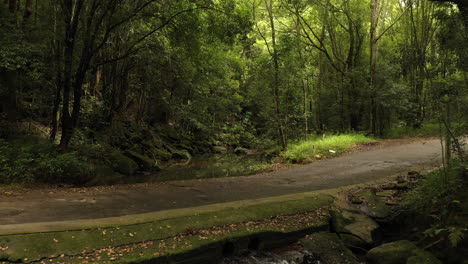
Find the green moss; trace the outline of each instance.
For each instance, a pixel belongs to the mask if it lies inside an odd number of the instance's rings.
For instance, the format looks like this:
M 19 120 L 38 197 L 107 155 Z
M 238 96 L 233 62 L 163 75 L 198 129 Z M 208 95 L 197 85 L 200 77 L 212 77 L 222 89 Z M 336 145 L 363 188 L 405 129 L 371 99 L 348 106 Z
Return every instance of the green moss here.
M 439 264 L 443 263 L 431 254 L 427 252 L 419 252 L 417 256 L 413 256 L 409 258 L 408 259 L 406 263 L 407 264 Z
M 368 252 L 366 256 L 368 260 L 372 263 L 379 264 L 398 264 L 402 263 L 413 264 L 442 264 L 439 260 L 430 253 L 419 248 L 413 243 L 409 241 L 404 240 L 394 242 L 385 244 L 378 247 L 372 249 Z
M 372 249 L 367 253 L 366 257 L 371 263 L 380 264 L 395 264 L 406 263 L 408 258 L 415 255 L 414 252 L 418 250 L 418 247 L 412 242 L 405 240 L 384 244 L 378 247 Z
M 307 238 L 300 241 L 304 246 L 307 250 L 319 256 L 321 261 L 325 263 L 355 264 L 359 263 L 356 258 L 351 251 L 347 249 L 343 243 L 336 234 L 332 233 L 324 232 L 319 232 L 311 235 Z
M 44 257 L 57 256 L 62 254 L 69 255 L 92 251 L 100 248 L 111 247 L 153 240 L 167 239 L 176 235 L 190 231 L 215 226 L 220 226 L 252 221 L 267 219 L 283 215 L 292 215 L 309 211 L 314 211 L 333 202 L 334 197 L 326 195 L 319 195 L 299 200 L 277 202 L 241 207 L 233 207 L 210 213 L 188 215 L 169 219 L 163 219 L 152 222 L 125 226 L 73 231 L 4 236 L 0 237 L 0 247 L 8 247 L 8 250 L 4 251 L 5 259 L 16 261 L 23 259 L 36 260 Z M 243 229 L 230 233 L 228 237 L 236 237 L 245 234 Z M 201 239 L 200 243 L 211 243 L 214 241 Z M 292 221 L 291 226 L 298 225 L 297 221 Z M 224 239 L 227 237 L 217 237 L 216 239 Z M 269 229 L 263 229 L 261 231 L 272 231 Z M 323 224 L 328 227 L 327 221 Z M 187 250 L 182 248 L 175 251 L 180 250 Z
M 361 196 L 365 201 L 366 203 L 363 205 L 361 205 L 361 210 L 371 217 L 382 218 L 388 217 L 390 213 L 390 209 L 389 208 L 385 203 L 384 201 L 379 198 L 373 193 L 369 189 L 365 189 L 358 192 L 357 191 L 357 195 Z

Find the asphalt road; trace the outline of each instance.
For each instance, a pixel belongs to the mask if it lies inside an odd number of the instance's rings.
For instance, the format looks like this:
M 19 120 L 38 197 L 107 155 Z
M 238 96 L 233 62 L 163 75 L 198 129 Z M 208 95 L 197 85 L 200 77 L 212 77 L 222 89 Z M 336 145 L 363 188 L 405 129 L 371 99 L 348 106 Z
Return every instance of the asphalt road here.
M 73 189 L 38 189 L 17 191 L 7 191 L 0 189 L 0 225 L 63 221 L 104 218 L 160 211 L 171 209 L 186 208 L 233 201 L 254 199 L 340 187 L 351 185 L 381 178 L 415 169 L 420 170 L 441 164 L 440 141 L 435 139 L 417 139 L 401 144 L 384 144 L 380 147 L 375 147 L 370 150 L 346 154 L 342 156 L 309 164 L 257 175 L 227 178 L 178 181 L 164 183 Z

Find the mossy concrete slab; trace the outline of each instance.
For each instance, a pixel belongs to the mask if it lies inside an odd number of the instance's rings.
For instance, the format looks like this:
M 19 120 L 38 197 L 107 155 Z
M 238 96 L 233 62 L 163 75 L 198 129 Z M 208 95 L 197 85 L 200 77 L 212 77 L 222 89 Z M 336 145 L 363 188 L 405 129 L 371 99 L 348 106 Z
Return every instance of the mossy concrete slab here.
M 130 217 L 124 220 L 114 219 L 96 219 L 94 224 L 99 223 L 99 227 L 85 228 L 92 223 L 85 223 L 81 229 L 74 223 L 69 223 L 70 227 L 78 228 L 67 230 L 63 224 L 58 230 L 52 223 L 40 227 L 50 230 L 45 232 L 25 234 L 13 234 L 0 236 L 0 247 L 7 249 L 0 251 L 0 259 L 29 262 L 47 257 L 52 258 L 64 255 L 68 256 L 88 252 L 93 252 L 102 248 L 141 243 L 145 241 L 153 241 L 169 239 L 180 234 L 189 234 L 194 231 L 215 226 L 223 226 L 234 227 L 238 224 L 253 221 L 259 221 L 265 219 L 273 219 L 279 216 L 295 215 L 307 212 L 313 212 L 332 203 L 335 198 L 329 195 L 315 195 L 296 200 L 272 201 L 247 205 L 218 205 L 211 208 L 188 209 L 182 212 L 169 212 L 166 217 L 162 214 L 140 216 L 133 224 Z M 228 232 L 228 236 L 216 236 L 214 240 L 209 240 L 207 245 L 228 239 L 259 233 L 287 233 L 296 232 L 311 227 L 306 223 L 301 223 L 294 221 L 281 227 L 275 226 L 268 226 L 264 228 L 252 229 L 246 228 Z M 318 226 L 322 229 L 328 226 L 328 218 L 319 223 L 309 223 L 314 227 Z M 201 239 L 201 244 L 204 245 L 205 239 Z M 190 245 L 196 245 L 200 244 L 194 242 Z M 145 219 L 147 222 L 137 222 Z

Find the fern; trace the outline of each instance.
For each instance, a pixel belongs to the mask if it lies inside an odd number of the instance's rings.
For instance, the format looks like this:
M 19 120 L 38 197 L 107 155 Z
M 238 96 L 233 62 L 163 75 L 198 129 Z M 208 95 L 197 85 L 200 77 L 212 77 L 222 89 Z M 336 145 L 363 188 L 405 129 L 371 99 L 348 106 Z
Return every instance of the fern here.
M 449 234 L 448 237 L 452 246 L 455 247 L 457 246 L 459 242 L 460 242 L 464 239 L 465 235 L 465 231 L 466 233 L 468 230 L 467 228 L 455 227 L 451 227 L 447 230 L 449 230 Z

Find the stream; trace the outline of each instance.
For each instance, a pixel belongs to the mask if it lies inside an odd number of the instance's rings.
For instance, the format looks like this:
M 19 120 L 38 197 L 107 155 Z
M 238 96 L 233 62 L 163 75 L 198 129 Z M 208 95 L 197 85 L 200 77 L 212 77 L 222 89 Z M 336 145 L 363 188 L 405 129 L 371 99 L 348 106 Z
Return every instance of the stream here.
M 131 177 L 125 177 L 121 183 L 127 184 L 153 182 L 157 182 L 179 180 L 212 178 L 229 177 L 253 174 L 262 171 L 270 165 L 270 162 L 265 158 L 260 155 L 247 155 L 225 154 L 218 154 L 216 155 L 205 155 L 192 158 L 190 161 L 176 162 L 169 162 L 162 165 L 162 170 L 158 172 L 144 174 Z
M 322 264 L 322 262 L 316 258 L 313 257 L 312 254 L 307 251 L 303 251 L 295 250 L 291 249 L 291 251 L 279 252 L 273 252 L 253 251 L 244 256 L 226 258 L 219 264 Z

